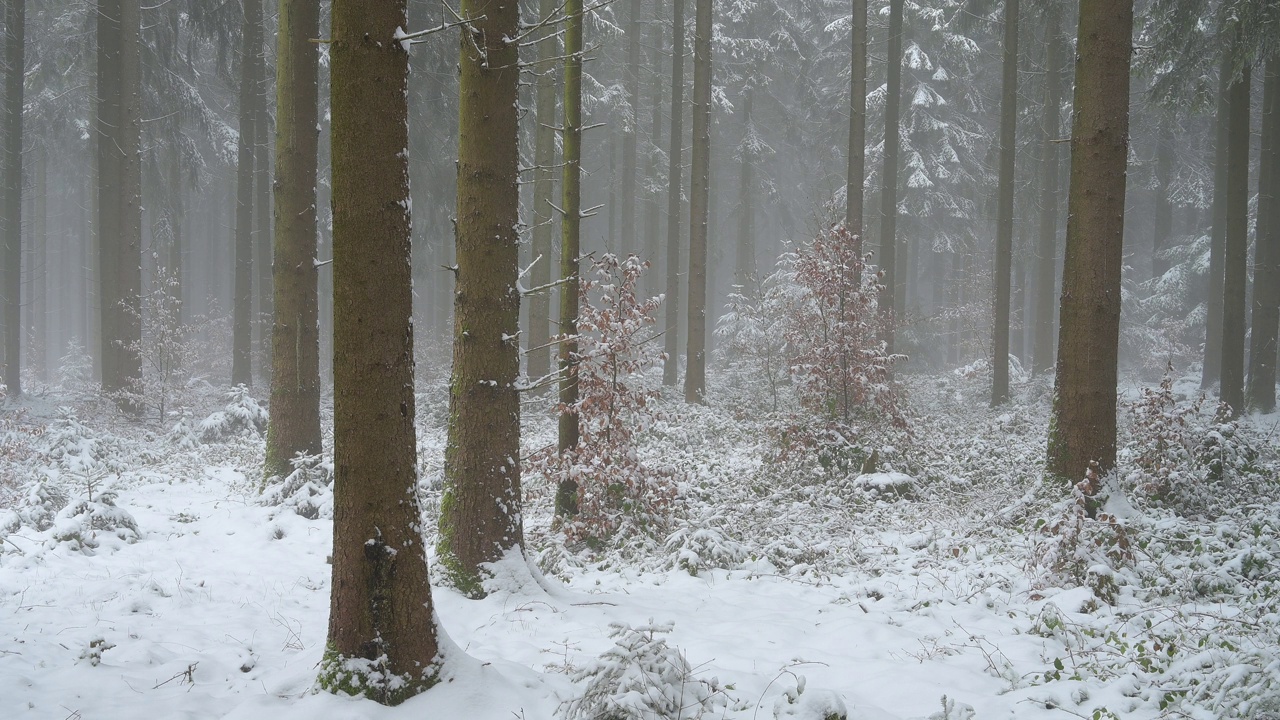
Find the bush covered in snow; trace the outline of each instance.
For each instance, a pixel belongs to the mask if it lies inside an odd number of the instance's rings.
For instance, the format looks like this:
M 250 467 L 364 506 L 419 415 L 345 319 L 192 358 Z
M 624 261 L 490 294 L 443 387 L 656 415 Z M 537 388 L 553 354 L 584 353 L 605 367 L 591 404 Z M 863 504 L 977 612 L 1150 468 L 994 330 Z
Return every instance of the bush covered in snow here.
M 259 501 L 261 505 L 285 507 L 308 519 L 333 518 L 333 496 L 332 489 L 334 474 L 334 464 L 321 456 L 298 455 L 290 461 L 294 469 L 284 479 L 277 476 L 267 478 Z
M 208 443 L 224 442 L 237 437 L 260 437 L 264 435 L 267 426 L 268 414 L 255 400 L 246 386 L 238 385 L 230 390 L 226 396 L 228 401 L 223 410 L 212 413 L 199 424 L 198 431 L 201 441 Z

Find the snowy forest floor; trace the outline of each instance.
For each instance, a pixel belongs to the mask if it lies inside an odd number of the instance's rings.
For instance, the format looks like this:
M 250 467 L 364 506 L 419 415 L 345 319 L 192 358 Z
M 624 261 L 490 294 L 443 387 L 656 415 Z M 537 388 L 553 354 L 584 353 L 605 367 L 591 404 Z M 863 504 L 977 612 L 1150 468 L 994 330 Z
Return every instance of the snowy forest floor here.
M 551 489 L 537 477 L 525 478 L 528 557 L 547 580 L 502 565 L 484 600 L 468 600 L 446 587 L 433 590 L 446 647 L 445 682 L 398 708 L 311 692 L 327 630 L 331 532 L 323 467 L 281 505 L 263 505 L 258 488 L 263 449 L 252 399 L 199 393 L 178 425 L 127 423 L 84 389 L 39 389 L 0 415 L 0 718 L 319 718 L 525 720 L 570 716 L 604 718 L 596 703 L 611 697 L 623 707 L 680 707 L 673 713 L 616 717 L 795 718 L 818 720 L 843 702 L 851 719 L 1280 717 L 1280 488 L 1275 415 L 1223 422 L 1181 381 L 1155 432 L 1123 408 L 1121 469 L 1108 483 L 1103 515 L 1090 520 L 1069 490 L 1040 482 L 1049 410 L 1049 386 L 1023 378 L 1010 405 L 988 410 L 981 367 L 940 376 L 906 376 L 911 435 L 868 435 L 862 448 L 876 448 L 882 474 L 861 475 L 862 456 L 847 449 L 780 454 L 780 433 L 796 410 L 775 411 L 749 369 L 721 372 L 711 387 L 712 407 L 686 407 L 673 393 L 659 404 L 667 416 L 643 437 L 642 456 L 678 467 L 684 481 L 667 520 L 631 527 L 606 548 L 568 547 L 551 528 Z M 424 527 L 434 529 L 447 415 L 443 377 L 421 387 L 419 406 Z M 553 421 L 540 405 L 528 403 L 525 438 L 528 453 L 553 441 Z M 1145 452 L 1159 439 L 1161 462 Z

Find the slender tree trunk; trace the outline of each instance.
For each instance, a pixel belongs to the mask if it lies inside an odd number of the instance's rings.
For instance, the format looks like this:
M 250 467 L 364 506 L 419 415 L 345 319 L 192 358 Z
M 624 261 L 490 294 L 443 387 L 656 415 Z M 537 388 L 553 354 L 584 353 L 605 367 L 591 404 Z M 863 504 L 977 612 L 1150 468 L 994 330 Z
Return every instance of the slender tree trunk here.
M 1128 153 L 1130 62 L 1132 52 L 1133 0 L 1080 0 L 1072 144 L 1072 154 L 1056 389 L 1049 440 L 1047 471 L 1070 484 L 1084 478 L 1092 461 L 1103 474 L 1115 467 L 1116 449 L 1117 371 L 1126 169 Z
M 621 243 L 615 247 L 620 256 L 639 251 L 636 242 L 636 206 L 637 196 L 638 138 L 640 114 L 641 27 L 641 0 L 629 0 L 628 52 L 627 91 L 630 108 L 630 117 L 623 126 L 623 148 L 621 194 Z
M 685 0 L 673 0 L 673 23 L 670 148 L 668 156 L 668 225 L 667 232 L 664 355 L 663 385 L 674 386 L 678 380 L 680 294 L 679 284 L 682 196 L 682 178 L 684 90 Z
M 252 316 L 253 296 L 254 167 L 257 145 L 259 85 L 262 42 L 262 4 L 256 0 L 244 0 L 243 5 L 242 42 L 240 55 L 241 69 L 239 96 L 239 128 L 236 192 L 236 220 L 234 254 L 233 331 L 232 385 L 252 385 L 252 331 L 254 324 Z
M 31 280 L 32 290 L 31 304 L 33 312 L 31 344 L 32 352 L 32 370 L 41 382 L 47 381 L 48 355 L 47 350 L 48 340 L 49 300 L 47 291 L 49 262 L 48 242 L 47 175 L 48 152 L 43 146 L 35 151 L 35 173 L 33 233 L 33 256 Z
M 695 0 L 694 74 L 690 219 L 688 330 L 687 364 L 684 388 L 686 403 L 705 403 L 706 379 L 706 338 L 708 267 L 708 229 L 710 202 L 710 135 L 712 67 L 712 0 Z
M 1249 406 L 1263 413 L 1272 412 L 1276 406 L 1276 390 L 1277 333 L 1280 322 L 1280 205 L 1277 201 L 1277 185 L 1280 181 L 1280 118 L 1280 61 L 1273 59 L 1267 62 L 1264 86 L 1264 111 L 1258 209 L 1256 225 L 1255 268 L 1249 374 Z
M 175 116 L 173 131 L 174 141 L 168 150 L 169 165 L 168 172 L 168 211 L 171 234 L 165 256 L 164 264 L 172 283 L 170 287 L 171 299 L 176 308 L 173 319 L 178 326 L 184 325 L 187 310 L 184 303 L 183 264 L 184 242 L 184 191 L 181 152 L 178 143 L 181 133 L 180 120 Z
M 562 408 L 574 408 L 578 401 L 577 350 L 577 326 L 581 280 L 580 254 L 581 202 L 582 78 L 584 11 L 582 0 L 567 0 L 565 9 L 568 19 L 564 36 L 565 48 L 564 119 L 562 145 L 563 150 L 562 201 L 563 208 L 560 265 L 561 286 L 559 292 L 560 332 L 564 339 L 559 343 L 558 366 L 560 375 L 559 398 Z M 580 437 L 579 418 L 576 412 L 560 412 L 558 427 L 558 451 L 562 453 L 576 449 Z M 557 517 L 569 517 L 577 514 L 577 481 L 566 478 L 557 488 L 555 511 Z
M 850 125 L 849 130 L 845 225 L 852 235 L 861 239 L 863 232 L 866 125 L 867 43 L 867 0 L 852 0 L 852 46 L 850 104 Z
M 536 92 L 535 167 L 534 174 L 532 252 L 536 263 L 530 273 L 532 287 L 542 287 L 551 284 L 554 256 L 553 240 L 555 228 L 552 205 L 556 174 L 555 163 L 556 144 L 555 131 L 557 110 L 556 105 L 556 64 L 553 60 L 559 53 L 554 27 L 549 26 L 538 34 L 538 63 L 536 67 Z M 551 372 L 550 322 L 551 291 L 547 289 L 530 296 L 527 376 L 535 381 L 547 377 Z M 558 0 L 539 0 L 539 21 L 551 17 L 559 6 Z
M 880 308 L 886 320 L 885 337 L 888 353 L 894 353 L 895 303 L 899 281 L 896 270 L 897 258 L 896 248 L 897 200 L 900 142 L 900 122 L 903 25 L 903 0 L 889 0 L 890 14 L 887 44 L 887 87 L 881 200 L 880 265 L 884 275 L 883 282 L 885 289 L 880 298 Z
M 518 291 L 519 203 L 518 176 L 518 44 L 507 40 L 519 34 L 519 7 L 508 0 L 463 0 L 461 14 L 473 20 L 474 29 L 462 31 L 457 192 L 455 321 L 444 492 L 441 502 L 439 555 L 441 565 L 459 590 L 473 597 L 482 595 L 482 564 L 500 560 L 507 551 L 522 547 L 520 464 L 520 407 L 516 384 L 519 371 L 518 321 L 520 296 Z
M 375 3 L 335 0 L 332 13 L 331 60 L 332 175 L 334 250 L 334 417 L 335 457 L 333 570 L 328 641 L 317 684 L 328 691 L 361 694 L 384 704 L 396 704 L 430 687 L 437 680 L 439 651 L 417 495 L 413 335 L 407 115 L 408 52 L 393 36 L 406 25 L 406 0 Z
M 280 0 L 276 74 L 277 112 L 275 154 L 274 255 L 272 291 L 277 312 L 273 314 L 269 424 L 267 434 L 264 477 L 285 476 L 291 469 L 291 460 L 298 454 L 314 456 L 321 452 L 319 353 L 316 256 L 317 248 L 316 186 L 318 158 L 318 48 L 311 40 L 319 35 L 319 7 L 309 0 Z
M 654 0 L 655 16 L 651 24 L 649 64 L 651 72 L 651 119 L 650 146 L 647 154 L 645 174 L 645 237 L 644 258 L 651 264 L 643 279 L 643 297 L 654 297 L 661 294 L 663 281 L 661 255 L 661 223 L 657 176 L 658 168 L 657 163 L 662 134 L 662 115 L 660 111 L 663 99 L 662 58 L 662 21 L 664 17 L 664 8 L 662 0 Z
M 1230 51 L 1224 49 L 1219 78 L 1219 93 L 1216 120 L 1213 197 L 1207 308 L 1206 339 L 1202 370 L 1201 389 L 1207 390 L 1218 384 L 1221 378 L 1221 351 L 1223 338 L 1220 320 L 1223 312 L 1224 274 L 1224 258 L 1227 216 L 1228 134 L 1230 110 L 1229 97 L 1233 68 Z
M 1061 26 L 1061 4 L 1052 1 L 1047 7 L 1045 36 L 1046 52 L 1044 100 L 1041 131 L 1042 159 L 1040 186 L 1040 208 L 1037 256 L 1033 361 L 1033 374 L 1040 375 L 1053 371 L 1056 334 L 1054 330 L 1054 291 L 1056 283 L 1060 161 L 1059 138 L 1061 130 L 1063 41 Z
M 1251 70 L 1246 66 L 1229 90 L 1229 125 L 1227 149 L 1226 212 L 1224 255 L 1224 288 L 1221 322 L 1222 334 L 1220 399 L 1232 407 L 1233 414 L 1239 414 L 1244 408 L 1244 360 L 1246 305 L 1248 226 L 1250 115 Z
M 1009 366 L 1011 303 L 1011 269 L 1013 252 L 1015 164 L 1018 84 L 1017 80 L 1019 0 L 1005 0 L 1003 66 L 1000 135 L 1000 154 L 995 265 L 993 344 L 993 379 L 991 399 L 992 407 L 1003 404 L 1009 400 Z
M 1171 113 L 1166 113 L 1161 119 L 1156 152 L 1156 204 L 1153 227 L 1152 262 L 1152 278 L 1157 279 L 1163 276 L 1169 267 L 1169 261 L 1161 255 L 1166 251 L 1172 231 L 1173 209 L 1170 194 L 1174 148 L 1173 126 L 1174 120 Z
M 97 119 L 98 221 L 102 363 L 102 387 L 105 394 L 114 395 L 135 389 L 141 377 L 140 343 L 141 339 L 141 244 L 142 226 L 140 150 L 141 146 L 141 104 L 139 58 L 140 11 L 137 0 L 100 0 L 96 14 L 98 43 L 98 114 Z M 123 399 L 120 408 L 132 412 L 138 410 L 132 402 Z
M 743 139 L 739 149 L 740 158 L 738 237 L 734 281 L 744 295 L 753 296 L 756 290 L 756 267 L 754 229 L 754 198 L 755 182 L 753 172 L 757 139 L 751 119 L 752 101 L 752 90 L 748 87 L 744 93 L 742 101 Z
M 4 152 L 4 196 L 3 200 L 4 222 L 4 244 L 2 285 L 4 296 L 3 318 L 4 322 L 4 381 L 9 395 L 15 397 L 22 395 L 20 376 L 21 364 L 21 302 L 22 228 L 22 158 L 25 54 L 25 0 L 7 0 L 5 7 L 5 58 L 7 70 L 5 77 Z

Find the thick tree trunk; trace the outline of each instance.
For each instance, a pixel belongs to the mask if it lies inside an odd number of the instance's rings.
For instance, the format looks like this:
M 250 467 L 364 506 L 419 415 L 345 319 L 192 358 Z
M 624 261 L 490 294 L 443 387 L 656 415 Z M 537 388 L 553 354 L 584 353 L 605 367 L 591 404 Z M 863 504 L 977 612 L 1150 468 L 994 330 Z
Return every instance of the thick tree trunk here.
M 706 338 L 708 267 L 708 229 L 710 202 L 710 140 L 712 61 L 712 0 L 695 0 L 694 79 L 690 208 L 689 284 L 687 362 L 684 390 L 687 403 L 705 403 L 706 377 Z
M 104 393 L 114 395 L 135 389 L 141 377 L 140 343 L 141 339 L 141 243 L 142 227 L 140 150 L 141 146 L 141 104 L 139 58 L 140 11 L 137 0 L 100 0 L 97 13 L 98 61 L 97 169 L 98 175 L 98 236 L 101 322 L 102 386 Z M 122 410 L 137 411 L 133 402 L 121 401 Z
M 396 704 L 428 688 L 437 680 L 439 653 L 417 494 L 415 416 L 407 118 L 408 53 L 393 35 L 406 24 L 405 0 L 375 3 L 335 0 L 332 13 L 331 56 L 332 178 L 334 247 L 334 405 L 335 459 L 333 568 L 328 641 L 317 684 L 328 691 L 363 694 L 383 704 Z
M 866 127 L 867 41 L 867 0 L 852 0 L 852 45 L 850 103 L 850 120 L 848 146 L 845 225 L 852 235 L 861 239 L 863 231 Z
M 740 159 L 738 236 L 737 241 L 734 283 L 741 289 L 735 291 L 752 297 L 756 290 L 756 266 L 754 228 L 754 192 L 755 188 L 754 169 L 756 135 L 751 119 L 752 93 L 748 86 L 742 100 L 743 139 L 739 149 Z
M 482 564 L 500 560 L 508 550 L 523 546 L 521 515 L 519 394 L 516 385 L 519 368 L 518 323 L 520 296 L 517 288 L 519 199 L 518 182 L 518 44 L 508 41 L 519 33 L 519 5 L 508 0 L 465 0 L 460 14 L 473 20 L 474 29 L 462 31 L 457 189 L 455 321 L 444 493 L 441 502 L 439 555 L 441 565 L 459 590 L 473 597 L 482 595 Z
M 0 286 L 4 295 L 3 316 L 4 338 L 4 383 L 10 396 L 16 397 L 22 394 L 20 377 L 21 363 L 21 302 L 22 228 L 22 164 L 25 46 L 25 0 L 8 0 L 5 6 L 5 27 L 7 34 L 4 44 L 6 65 L 3 163 L 4 182 L 3 215 L 4 245 L 2 282 Z
M 270 163 L 270 136 L 265 59 L 264 57 L 259 78 L 260 93 L 257 102 L 257 113 L 255 157 L 255 217 L 256 229 L 254 234 L 257 311 L 254 318 L 257 354 L 260 375 L 269 383 L 271 376 L 273 295 L 272 290 L 272 265 L 273 225 L 271 205 L 272 195 L 272 185 Z
M 559 53 L 554 27 L 549 26 L 539 33 L 536 90 L 535 168 L 534 172 L 532 253 L 536 263 L 530 273 L 532 287 L 544 287 L 552 282 L 552 265 L 555 261 L 553 242 L 555 227 L 552 205 L 556 174 L 555 164 L 556 142 L 555 133 L 557 109 L 556 100 L 556 65 L 554 59 Z M 535 381 L 548 377 L 551 372 L 550 324 L 551 292 L 548 288 L 531 296 L 529 306 L 529 333 L 527 343 L 527 376 Z M 559 6 L 558 0 L 539 0 L 539 21 L 551 17 Z
M 1058 140 L 1061 130 L 1063 38 L 1061 32 L 1061 7 L 1056 1 L 1048 5 L 1045 35 L 1046 54 L 1044 101 L 1042 121 L 1042 158 L 1041 162 L 1039 236 L 1037 256 L 1033 361 L 1033 374 L 1040 375 L 1053 370 L 1056 334 L 1054 330 L 1054 293 L 1056 282 L 1059 199 L 1060 152 Z
M 1227 147 L 1226 208 L 1225 236 L 1223 260 L 1224 276 L 1221 324 L 1222 329 L 1220 398 L 1232 408 L 1233 414 L 1239 414 L 1244 408 L 1244 359 L 1246 304 L 1248 228 L 1250 115 L 1251 70 L 1246 66 L 1229 90 L 1229 122 Z
M 881 198 L 880 267 L 884 273 L 883 282 L 885 289 L 880 298 L 880 307 L 886 322 L 884 334 L 888 353 L 894 353 L 895 301 L 900 280 L 896 273 L 897 257 L 896 247 L 897 199 L 900 143 L 900 122 L 903 25 L 903 0 L 890 0 L 890 14 L 887 44 L 887 88 Z
M 318 155 L 318 48 L 311 40 L 319 35 L 319 6 L 310 0 L 280 0 L 276 78 L 277 106 L 274 221 L 273 305 L 279 311 L 273 314 L 269 421 L 267 435 L 264 477 L 286 475 L 291 469 L 291 461 L 297 454 L 318 455 L 322 449 L 319 409 L 320 396 L 316 252 L 317 240 L 316 186 Z
M 669 386 L 677 385 L 679 362 L 679 328 L 680 302 L 679 273 L 681 262 L 681 243 L 682 177 L 684 92 L 685 0 L 673 0 L 673 23 L 670 148 L 668 155 L 668 216 L 666 266 L 666 281 L 663 384 Z
M 253 290 L 254 170 L 258 138 L 260 85 L 262 54 L 262 29 L 261 4 L 256 0 L 244 0 L 241 36 L 239 106 L 239 133 L 237 159 L 234 261 L 232 385 L 252 385 Z
M 1130 62 L 1132 52 L 1133 0 L 1082 0 L 1080 4 L 1072 140 L 1072 155 L 1063 282 L 1056 392 L 1048 445 L 1047 472 L 1071 484 L 1084 478 L 1091 463 L 1096 462 L 1102 474 L 1115 466 L 1116 452 L 1117 371 L 1126 168 L 1128 147 Z
M 1013 253 L 1015 165 L 1018 84 L 1017 79 L 1019 0 L 1005 0 L 1003 61 L 1000 136 L 1000 155 L 995 252 L 995 273 L 993 339 L 993 378 L 991 398 L 992 407 L 1003 404 L 1009 400 L 1009 362 L 1011 307 L 1011 270 Z
M 563 103 L 564 119 L 563 133 L 562 224 L 560 271 L 562 282 L 559 292 L 560 333 L 564 336 L 558 348 L 559 398 L 562 408 L 573 408 L 578 401 L 577 352 L 577 326 L 581 280 L 580 254 L 581 206 L 582 75 L 584 14 L 582 0 L 568 0 L 564 8 L 568 18 L 565 33 L 565 77 Z M 576 448 L 580 437 L 579 418 L 576 412 L 561 412 L 558 423 L 558 451 L 562 453 Z M 555 511 L 557 517 L 568 517 L 577 514 L 577 481 L 565 478 L 556 490 Z
M 1206 339 L 1202 368 L 1201 389 L 1208 390 L 1219 383 L 1221 374 L 1222 327 L 1220 321 L 1223 311 L 1224 271 L 1224 259 L 1227 219 L 1228 133 L 1230 116 L 1229 93 L 1233 68 L 1230 52 L 1225 48 L 1220 69 L 1214 152 L 1214 180 L 1212 202 L 1212 225 L 1210 249 Z
M 1272 412 L 1276 406 L 1277 331 L 1280 320 L 1280 205 L 1277 201 L 1277 185 L 1280 181 L 1280 106 L 1280 61 L 1273 59 L 1267 63 L 1264 87 L 1264 111 L 1258 209 L 1256 225 L 1255 268 L 1249 374 L 1249 407 L 1264 413 Z

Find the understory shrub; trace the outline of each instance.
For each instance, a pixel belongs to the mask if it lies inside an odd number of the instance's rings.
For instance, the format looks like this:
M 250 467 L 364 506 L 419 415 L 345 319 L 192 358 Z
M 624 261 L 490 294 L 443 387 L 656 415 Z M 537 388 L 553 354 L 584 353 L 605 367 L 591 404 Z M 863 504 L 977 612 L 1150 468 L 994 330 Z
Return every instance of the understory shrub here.
M 259 503 L 266 506 L 278 506 L 291 509 L 300 516 L 310 519 L 331 518 L 333 514 L 333 498 L 332 487 L 334 475 L 334 464 L 323 457 L 299 454 L 291 460 L 293 470 L 283 478 L 276 476 L 267 478 Z
M 268 414 L 251 395 L 249 389 L 243 385 L 237 385 L 228 392 L 226 396 L 228 401 L 223 410 L 212 413 L 199 424 L 198 431 L 201 441 L 206 443 L 225 442 L 236 437 L 246 437 L 263 436 L 267 427 Z

